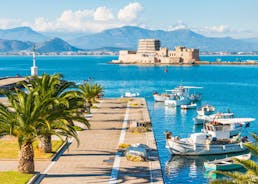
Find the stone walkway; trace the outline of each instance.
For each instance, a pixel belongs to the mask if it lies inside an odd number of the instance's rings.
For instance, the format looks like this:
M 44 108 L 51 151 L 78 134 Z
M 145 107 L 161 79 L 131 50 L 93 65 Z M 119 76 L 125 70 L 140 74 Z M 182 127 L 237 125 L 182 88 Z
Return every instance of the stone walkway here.
M 67 150 L 55 161 L 40 161 L 39 165 L 36 165 L 36 169 L 42 173 L 38 180 L 33 183 L 52 184 L 58 184 L 105 183 L 163 183 L 160 165 L 154 136 L 152 131 L 147 133 L 135 134 L 125 131 L 124 139 L 124 143 L 132 144 L 139 143 L 146 144 L 153 149 L 151 152 L 152 161 L 140 162 L 135 162 L 129 161 L 124 157 L 122 156 L 117 160 L 117 150 L 123 123 L 125 119 L 126 110 L 128 109 L 126 100 L 116 99 L 103 99 L 98 108 L 93 110 L 93 117 L 90 119 L 91 129 L 83 131 L 79 133 L 80 144 L 78 148 L 76 141 L 73 141 Z M 149 116 L 146 104 L 145 99 L 141 98 L 136 98 L 128 104 L 134 104 L 128 111 L 128 122 L 133 121 L 149 120 Z M 116 179 L 114 182 L 110 179 L 113 172 L 117 173 Z M 114 160 L 119 161 L 117 171 L 114 168 Z

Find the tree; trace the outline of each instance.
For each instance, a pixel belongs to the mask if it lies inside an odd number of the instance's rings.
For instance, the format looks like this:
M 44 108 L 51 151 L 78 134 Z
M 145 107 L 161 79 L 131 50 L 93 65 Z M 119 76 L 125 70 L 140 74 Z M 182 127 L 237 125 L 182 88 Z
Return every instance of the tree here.
M 37 137 L 37 129 L 38 125 L 42 122 L 42 118 L 41 114 L 46 113 L 49 101 L 42 101 L 36 98 L 35 94 L 31 93 L 27 93 L 16 89 L 15 92 L 10 92 L 6 94 L 10 104 L 10 106 L 8 107 L 0 103 L 0 136 L 11 135 L 17 137 L 19 146 L 18 169 L 21 173 L 34 173 L 34 153 L 33 149 L 32 144 Z
M 46 114 L 42 114 L 42 123 L 37 128 L 37 134 L 39 135 L 40 143 L 40 148 L 46 153 L 52 152 L 51 136 L 55 135 L 62 139 L 69 137 L 74 137 L 79 144 L 79 140 L 77 136 L 76 130 L 81 129 L 73 123 L 76 121 L 81 122 L 89 128 L 90 124 L 80 111 L 84 108 L 83 104 L 83 100 L 82 96 L 78 90 L 75 90 L 75 85 L 73 82 L 69 82 L 62 80 L 62 75 L 58 74 L 52 75 L 43 74 L 41 78 L 36 76 L 28 79 L 30 81 L 27 83 L 23 83 L 23 85 L 30 93 L 34 93 L 39 100 L 47 100 L 51 102 L 47 108 L 48 110 Z
M 90 109 L 92 105 L 92 103 L 96 102 L 98 97 L 102 96 L 104 91 L 102 86 L 101 85 L 96 83 L 97 84 L 93 84 L 93 85 L 87 82 L 79 86 L 79 88 L 81 91 L 85 102 L 85 106 L 88 107 L 88 112 L 90 112 Z
M 215 171 L 214 170 L 215 173 L 224 175 L 228 177 L 229 177 L 229 179 L 225 179 L 212 181 L 209 183 L 214 184 L 220 183 L 231 184 L 254 184 L 258 183 L 258 165 L 255 161 L 249 160 L 244 160 L 234 159 L 235 162 L 240 164 L 247 170 L 245 173 L 237 172 Z M 245 143 L 244 145 L 251 151 L 253 155 L 257 157 L 258 155 L 258 147 L 257 143 Z M 252 133 L 252 137 L 254 138 L 256 142 L 258 141 L 258 137 L 256 134 Z

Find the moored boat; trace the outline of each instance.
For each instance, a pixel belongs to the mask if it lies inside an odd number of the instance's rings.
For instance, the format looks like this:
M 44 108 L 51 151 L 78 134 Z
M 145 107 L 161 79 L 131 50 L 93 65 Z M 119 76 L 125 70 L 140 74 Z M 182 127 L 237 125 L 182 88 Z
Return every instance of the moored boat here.
M 125 92 L 122 96 L 121 94 L 122 99 L 124 97 L 130 97 L 128 98 L 133 97 L 137 97 L 141 95 L 137 92 L 130 92 L 129 91 Z
M 243 151 L 247 149 L 244 145 L 244 143 L 249 142 L 248 138 L 246 136 L 242 137 L 240 135 L 241 131 L 240 127 L 239 130 L 237 127 L 240 122 L 246 121 L 246 125 L 255 120 L 256 119 L 250 118 L 237 118 L 233 120 L 231 119 L 224 119 L 216 120 L 219 122 L 212 122 L 205 124 L 203 132 L 199 133 L 195 133 L 191 134 L 189 138 L 185 138 L 173 137 L 171 132 L 166 134 L 166 146 L 171 154 L 180 155 L 211 155 L 231 153 L 235 153 Z
M 163 102 L 173 96 L 173 93 L 172 95 L 171 90 L 166 90 L 166 93 L 158 94 L 160 93 L 154 92 L 153 93 L 153 97 L 155 102 Z
M 197 105 L 196 103 L 192 103 L 188 105 L 181 105 L 180 108 L 183 109 L 194 109 L 198 106 Z
M 197 115 L 197 116 L 193 118 L 194 122 L 194 125 L 203 125 L 203 124 L 216 119 L 225 119 L 234 118 L 234 113 L 227 113 L 221 112 L 223 113 L 217 112 L 219 113 L 208 115 Z
M 251 153 L 247 153 L 247 154 L 238 155 L 238 156 L 227 157 L 223 159 L 220 159 L 212 161 L 204 162 L 204 166 L 207 171 L 216 170 L 226 171 L 229 170 L 233 170 L 237 169 L 242 168 L 242 165 L 235 162 L 234 159 L 235 158 L 239 159 L 240 160 L 249 160 L 251 157 Z
M 215 107 L 211 105 L 207 105 L 209 104 L 205 105 L 201 107 L 197 110 L 198 115 L 202 116 L 205 115 L 210 115 L 214 113 L 215 109 Z
M 188 97 L 184 96 L 179 96 L 177 95 L 172 98 L 167 99 L 169 100 L 165 100 L 165 104 L 166 106 L 170 106 L 175 107 L 183 105 L 188 105 L 192 102 L 191 101 Z
M 201 93 L 196 92 L 196 90 L 202 89 L 202 87 L 192 86 L 181 86 L 181 85 L 171 90 L 165 90 L 165 93 L 161 93 L 155 92 L 153 94 L 154 100 L 157 102 L 164 102 L 170 98 L 173 98 L 175 96 L 184 96 L 191 100 L 191 101 L 195 102 L 201 100 Z

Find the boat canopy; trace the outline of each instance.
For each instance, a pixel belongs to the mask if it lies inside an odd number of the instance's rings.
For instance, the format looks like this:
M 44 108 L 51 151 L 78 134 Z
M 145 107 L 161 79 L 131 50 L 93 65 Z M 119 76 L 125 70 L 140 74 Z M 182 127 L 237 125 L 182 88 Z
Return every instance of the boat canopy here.
M 237 124 L 237 123 L 241 124 L 255 121 L 255 118 L 231 118 L 227 119 L 217 119 L 214 121 L 222 124 Z

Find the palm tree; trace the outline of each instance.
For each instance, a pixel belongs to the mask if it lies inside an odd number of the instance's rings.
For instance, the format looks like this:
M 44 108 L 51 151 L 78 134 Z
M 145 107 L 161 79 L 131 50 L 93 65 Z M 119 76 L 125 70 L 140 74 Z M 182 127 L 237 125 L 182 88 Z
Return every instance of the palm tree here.
M 41 101 L 32 93 L 27 93 L 20 91 L 16 89 L 15 93 L 7 93 L 6 95 L 9 101 L 10 106 L 8 107 L 0 103 L 0 136 L 11 135 L 17 137 L 19 146 L 18 169 L 21 173 L 34 173 L 34 153 L 33 149 L 32 144 L 37 137 L 37 129 L 38 125 L 42 122 L 42 118 L 41 114 L 44 114 L 47 110 L 48 105 L 49 101 Z
M 92 105 L 92 103 L 97 102 L 97 98 L 98 98 L 103 95 L 103 91 L 104 91 L 102 86 L 101 85 L 96 83 L 97 84 L 93 84 L 93 85 L 87 82 L 79 86 L 80 91 L 81 90 L 83 97 L 85 101 L 85 107 L 89 108 L 88 109 L 89 114 L 90 113 L 90 109 Z
M 61 80 L 62 76 L 63 75 L 57 74 L 51 76 L 43 73 L 42 77 L 37 77 L 29 78 L 29 83 L 22 83 L 25 88 L 30 92 L 36 94 L 39 100 L 52 100 L 52 103 L 49 105 L 47 114 L 42 114 L 43 121 L 37 129 L 40 141 L 39 147 L 46 153 L 50 153 L 52 151 L 51 136 L 55 135 L 61 138 L 70 136 L 75 137 L 79 144 L 79 141 L 75 130 L 81 129 L 74 125 L 74 121 L 82 122 L 89 129 L 90 125 L 86 118 L 79 112 L 83 109 L 83 100 L 82 96 L 78 90 L 69 90 L 76 87 L 74 83 Z
M 244 160 L 234 159 L 236 163 L 238 163 L 242 165 L 247 171 L 245 173 L 237 172 L 232 172 L 218 171 L 214 171 L 214 173 L 221 174 L 226 176 L 230 178 L 229 179 L 225 179 L 212 181 L 209 183 L 214 184 L 220 183 L 231 184 L 254 184 L 258 183 L 258 163 L 255 162 L 251 160 Z M 243 144 L 253 153 L 251 154 L 257 157 L 258 155 L 258 147 L 257 143 L 248 143 Z M 254 138 L 256 142 L 258 142 L 258 137 L 256 134 L 252 133 L 252 137 Z

